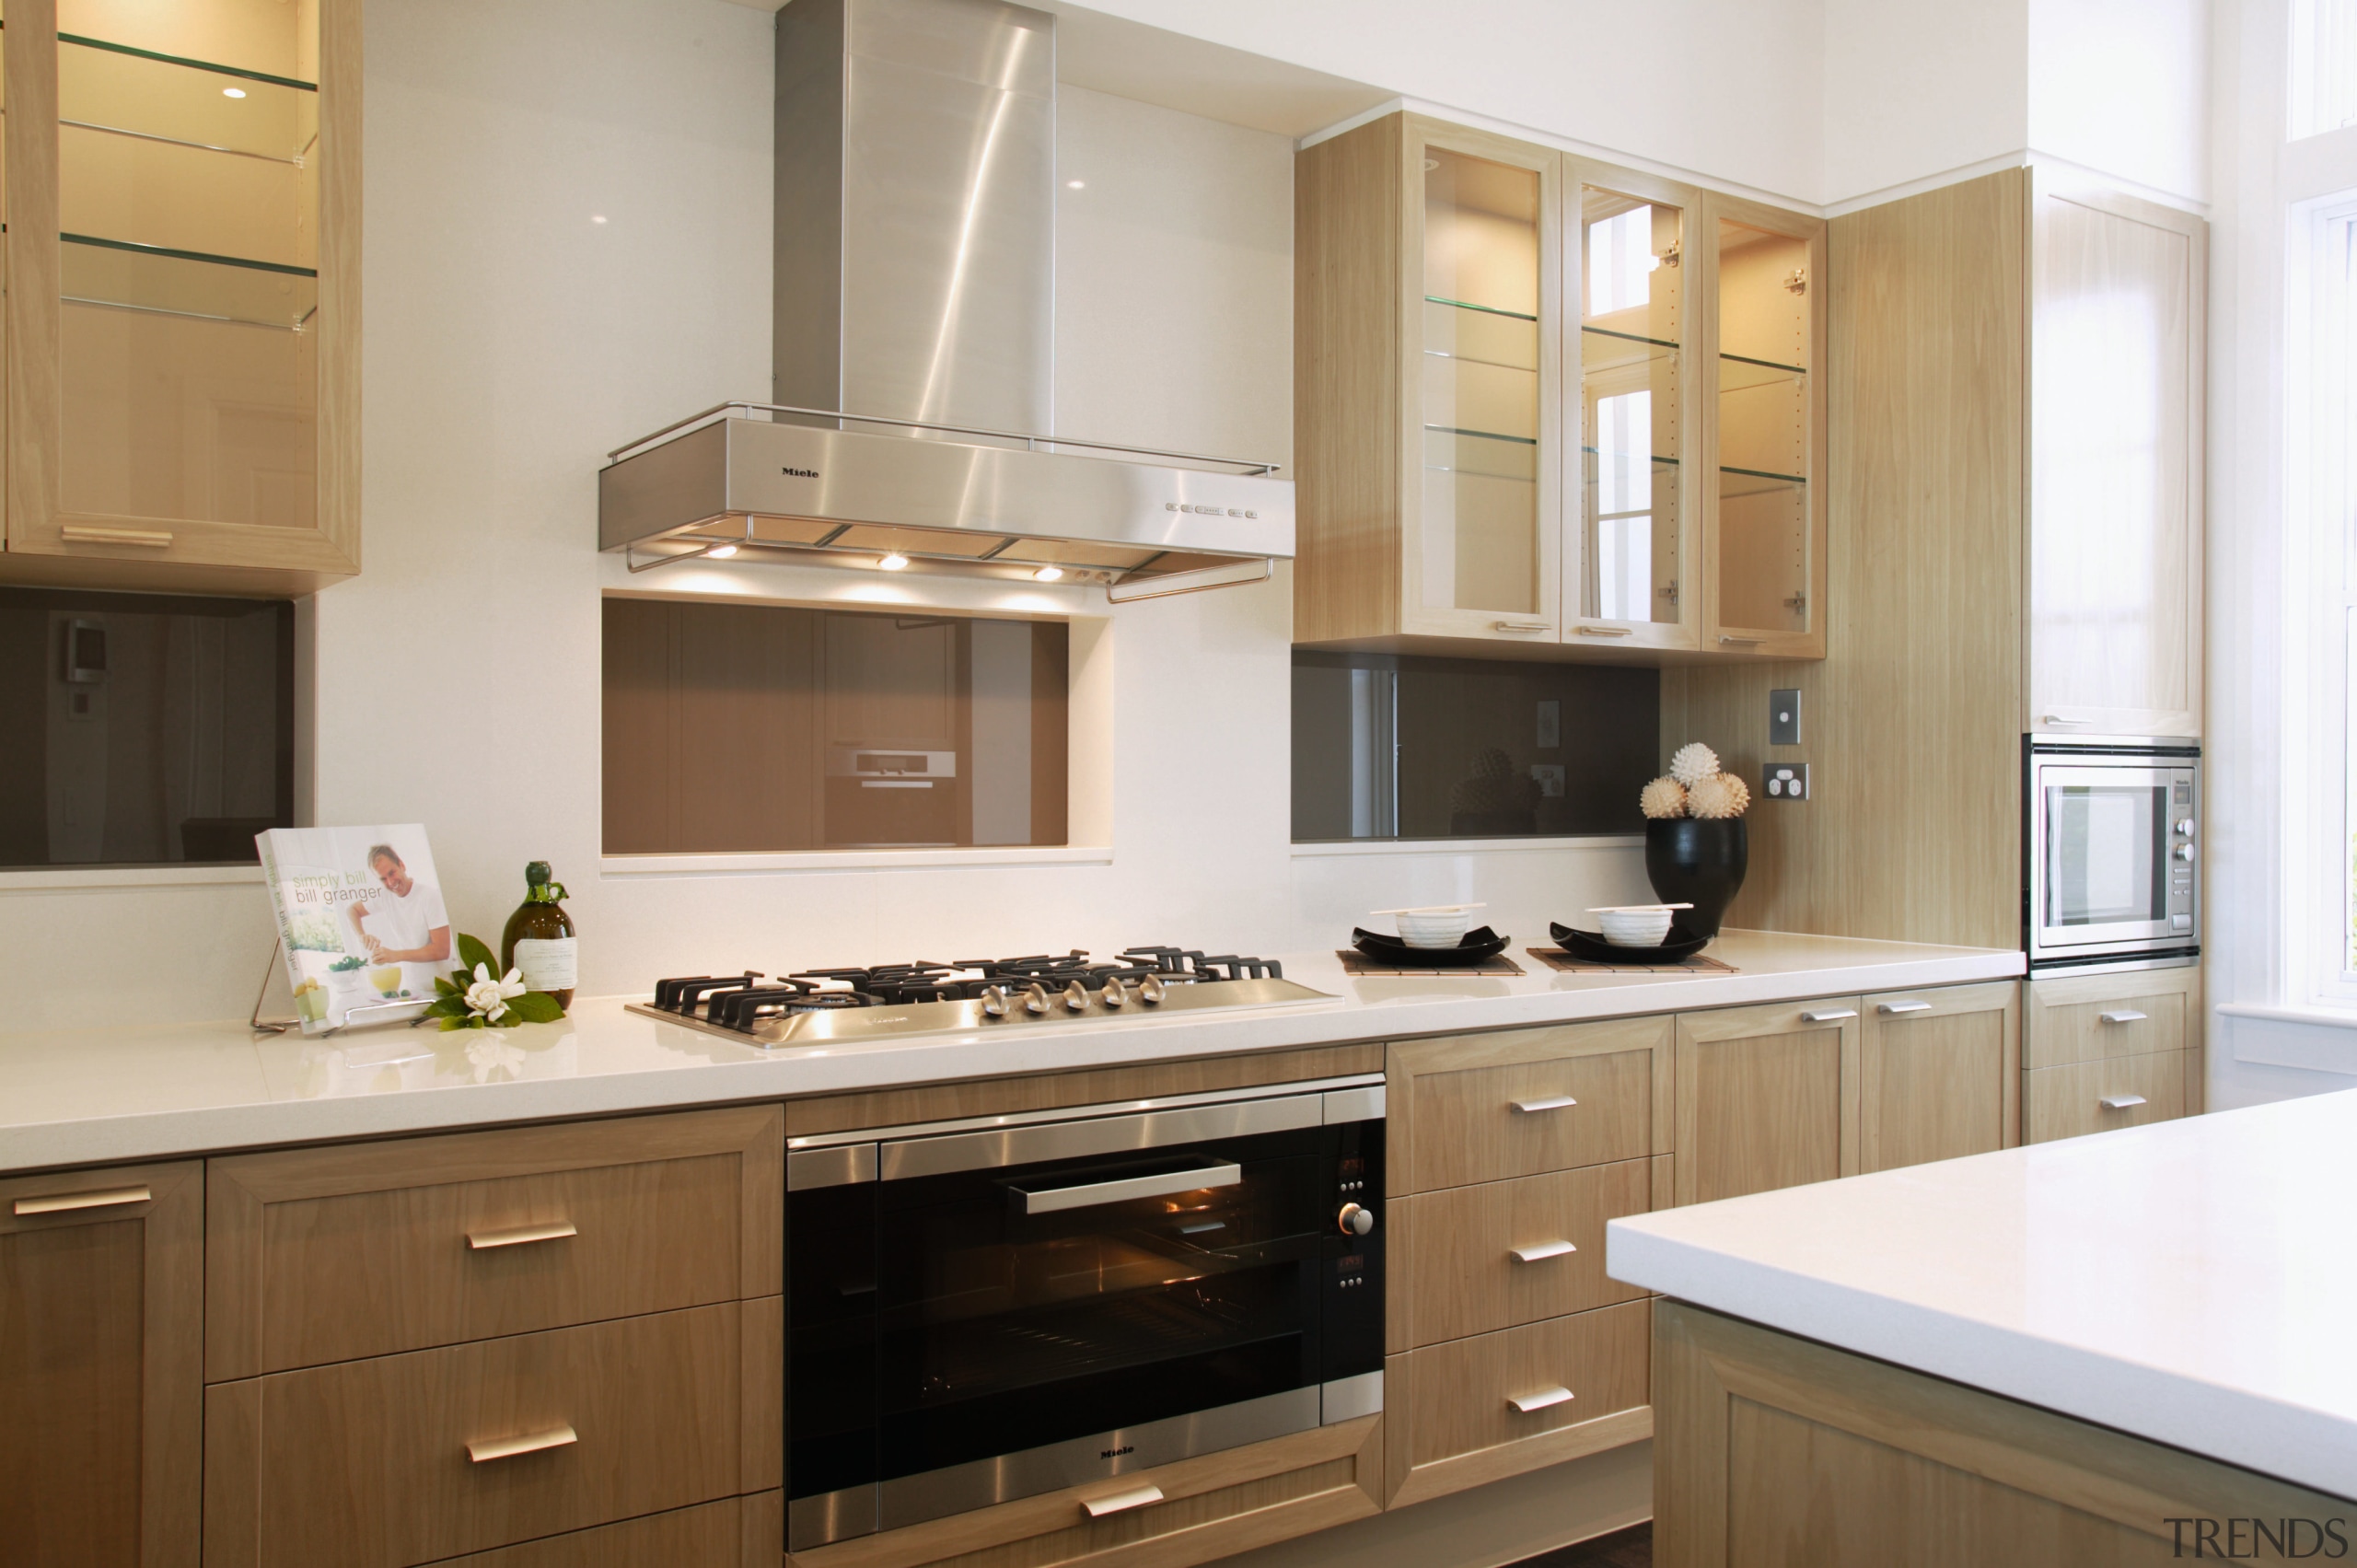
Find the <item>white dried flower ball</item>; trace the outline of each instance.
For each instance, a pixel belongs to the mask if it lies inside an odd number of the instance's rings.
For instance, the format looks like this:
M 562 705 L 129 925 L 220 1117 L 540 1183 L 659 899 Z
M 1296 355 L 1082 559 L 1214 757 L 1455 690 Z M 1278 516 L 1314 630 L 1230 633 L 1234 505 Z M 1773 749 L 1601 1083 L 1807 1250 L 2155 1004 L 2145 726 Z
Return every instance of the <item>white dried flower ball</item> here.
M 1675 778 L 1665 776 L 1650 782 L 1644 786 L 1641 796 L 1641 808 L 1644 818 L 1656 819 L 1679 818 L 1686 814 L 1687 791 Z
M 1720 767 L 1719 759 L 1709 747 L 1698 742 L 1682 746 L 1673 756 L 1670 766 L 1670 774 L 1676 781 L 1690 789 L 1701 781 L 1718 773 Z
M 1739 776 L 1724 773 L 1715 773 L 1696 783 L 1689 793 L 1689 805 L 1694 817 L 1706 819 L 1725 819 L 1740 817 L 1751 802 L 1748 788 Z

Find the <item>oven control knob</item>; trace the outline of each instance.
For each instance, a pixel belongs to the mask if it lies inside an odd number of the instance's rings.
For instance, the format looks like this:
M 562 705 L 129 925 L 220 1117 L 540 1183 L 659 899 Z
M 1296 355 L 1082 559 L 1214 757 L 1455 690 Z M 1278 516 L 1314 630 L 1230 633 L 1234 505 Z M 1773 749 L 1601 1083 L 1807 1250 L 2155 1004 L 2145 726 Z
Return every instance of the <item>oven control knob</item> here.
M 1373 1212 L 1355 1202 L 1343 1204 L 1338 1214 L 1339 1228 L 1344 1235 L 1364 1237 L 1375 1229 L 1376 1218 Z
M 981 997 L 981 1010 L 989 1016 L 1004 1017 L 1010 1009 L 1011 998 L 1006 987 L 999 985 L 992 985 L 984 988 Z
M 1150 1005 L 1162 1003 L 1167 993 L 1167 986 L 1159 975 L 1149 974 L 1141 982 L 1139 990 L 1142 1001 Z
M 2179 819 L 2172 824 L 2174 833 L 2178 836 L 2189 839 L 2193 836 L 2195 830 L 2195 821 L 2191 819 Z
M 1129 995 L 1119 979 L 1107 981 L 1100 994 L 1100 999 L 1108 1008 L 1120 1008 L 1126 1005 Z
M 1024 1003 L 1028 1011 L 1035 1015 L 1045 1015 L 1049 1007 L 1048 996 L 1042 985 L 1036 981 L 1028 986 L 1024 994 Z
M 2177 845 L 2173 853 L 2177 860 L 2190 862 L 2195 858 L 2194 846 L 2189 842 Z
M 1086 1011 L 1090 1004 L 1090 993 L 1085 982 L 1075 980 L 1069 982 L 1063 992 L 1063 1002 L 1068 1010 L 1075 1013 Z

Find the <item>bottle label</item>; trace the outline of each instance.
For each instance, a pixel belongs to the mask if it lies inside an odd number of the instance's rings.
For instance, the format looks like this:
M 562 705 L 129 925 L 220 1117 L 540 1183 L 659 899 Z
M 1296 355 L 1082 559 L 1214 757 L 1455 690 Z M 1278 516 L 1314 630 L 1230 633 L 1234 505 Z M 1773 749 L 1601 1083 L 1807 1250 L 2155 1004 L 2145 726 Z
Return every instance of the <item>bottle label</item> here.
M 574 989 L 576 985 L 577 963 L 577 937 L 549 939 L 518 939 L 514 946 L 513 960 L 524 982 L 533 991 L 554 992 Z

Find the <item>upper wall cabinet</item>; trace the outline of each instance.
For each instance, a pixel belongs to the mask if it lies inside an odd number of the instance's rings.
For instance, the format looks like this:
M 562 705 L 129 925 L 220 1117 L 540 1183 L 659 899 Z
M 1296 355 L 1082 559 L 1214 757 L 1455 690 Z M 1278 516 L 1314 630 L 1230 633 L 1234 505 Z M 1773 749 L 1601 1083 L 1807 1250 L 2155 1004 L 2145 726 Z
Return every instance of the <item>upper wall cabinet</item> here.
M 1305 645 L 1656 662 L 1701 656 L 1821 656 L 1824 519 L 1813 479 L 1822 461 L 1821 319 L 1810 294 L 1822 265 L 1822 224 L 1403 112 L 1318 145 L 1300 155 L 1296 184 L 1296 408 L 1300 526 L 1295 637 Z
M 2030 285 L 2030 484 L 2026 730 L 2058 735 L 2197 737 L 2200 732 L 2206 226 L 2198 217 L 2118 193 L 2079 185 L 2041 168 L 2033 171 Z
M 359 7 L 355 0 L 15 0 L 6 37 L 6 541 L 0 577 L 18 581 L 277 595 L 307 592 L 358 570 Z

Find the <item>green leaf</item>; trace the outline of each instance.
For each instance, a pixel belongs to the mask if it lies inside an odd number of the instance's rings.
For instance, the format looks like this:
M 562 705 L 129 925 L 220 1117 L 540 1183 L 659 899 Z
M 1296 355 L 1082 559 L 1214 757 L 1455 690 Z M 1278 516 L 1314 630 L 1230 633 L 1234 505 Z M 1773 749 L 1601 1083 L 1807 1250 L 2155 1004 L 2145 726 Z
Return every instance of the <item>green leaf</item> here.
M 448 979 L 435 978 L 435 986 L 438 994 L 447 999 L 456 999 L 463 996 L 463 988 Z
M 528 992 L 522 995 L 507 999 L 510 1009 L 521 1022 L 546 1023 L 556 1021 L 563 1016 L 563 1010 L 552 994 L 540 992 Z
M 484 967 L 495 978 L 501 974 L 496 958 L 491 949 L 480 939 L 471 935 L 461 934 L 457 936 L 458 949 L 461 968 L 470 976 L 478 965 Z
M 425 1010 L 425 1016 L 447 1018 L 466 1016 L 468 1009 L 463 1000 L 457 997 L 445 997 L 428 1005 Z
M 446 1016 L 442 1017 L 438 1027 L 440 1030 L 447 1031 L 462 1029 L 468 1027 L 466 1021 L 460 1017 Z

